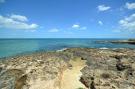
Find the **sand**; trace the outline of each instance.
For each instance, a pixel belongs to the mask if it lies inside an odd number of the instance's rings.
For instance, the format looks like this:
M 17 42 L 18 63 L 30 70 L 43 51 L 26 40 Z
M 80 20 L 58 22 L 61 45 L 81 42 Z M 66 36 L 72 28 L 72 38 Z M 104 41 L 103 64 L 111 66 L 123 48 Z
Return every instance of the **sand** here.
M 80 77 L 82 74 L 80 71 L 85 65 L 85 61 L 80 59 L 81 58 L 76 58 L 78 59 L 72 60 L 70 62 L 72 66 L 72 69 L 68 69 L 63 72 L 62 80 L 61 81 L 61 85 L 60 89 L 76 89 L 81 88 L 86 89 L 84 85 L 79 81 Z

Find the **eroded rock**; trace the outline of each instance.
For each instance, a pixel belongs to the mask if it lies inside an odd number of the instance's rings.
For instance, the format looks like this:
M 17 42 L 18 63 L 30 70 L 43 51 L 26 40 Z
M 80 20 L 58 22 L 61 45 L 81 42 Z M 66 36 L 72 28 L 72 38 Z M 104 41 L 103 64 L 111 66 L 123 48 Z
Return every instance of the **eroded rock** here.
M 70 48 L 72 49 L 67 49 L 63 51 L 57 52 L 39 52 L 27 55 L 17 56 L 0 61 L 0 89 L 60 89 L 61 87 L 61 83 L 62 77 L 63 71 L 67 70 L 68 69 L 69 71 L 73 69 L 73 67 L 69 61 L 80 57 L 81 61 L 86 61 L 86 65 L 84 68 L 80 69 L 82 73 L 82 74 L 79 81 L 83 84 L 85 85 L 86 89 L 135 89 L 135 50 L 131 49 L 98 49 L 78 48 Z
M 121 49 L 118 51 L 120 52 L 112 50 L 108 49 L 109 50 L 97 50 L 97 52 L 91 53 L 92 56 L 90 57 L 92 58 L 88 59 L 88 63 L 89 62 L 87 66 L 81 70 L 83 74 L 80 79 L 81 82 L 88 88 L 92 89 L 92 87 L 90 85 L 94 83 L 94 88 L 99 89 L 135 89 L 135 76 L 134 71 L 135 73 L 135 66 L 134 68 L 135 62 L 135 56 L 134 58 L 135 52 L 133 50 L 129 50 Z M 95 78 L 94 79 L 94 81 L 91 80 L 91 77 Z M 118 50 L 117 48 L 116 50 Z M 100 54 L 100 58 L 99 56 Z

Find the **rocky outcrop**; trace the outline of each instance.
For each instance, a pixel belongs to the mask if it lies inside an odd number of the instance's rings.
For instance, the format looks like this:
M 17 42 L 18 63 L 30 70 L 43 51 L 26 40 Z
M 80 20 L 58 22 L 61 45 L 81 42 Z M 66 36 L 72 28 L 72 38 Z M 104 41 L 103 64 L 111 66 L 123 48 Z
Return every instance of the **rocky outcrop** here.
M 92 55 L 90 59 L 89 58 L 87 59 L 88 65 L 81 70 L 83 74 L 80 79 L 80 80 L 87 88 L 94 89 L 135 89 L 135 56 L 135 51 L 131 50 L 120 49 L 118 53 L 117 50 L 99 50 L 96 52 L 90 54 Z
M 10 58 L 11 59 L 5 59 L 3 62 L 3 59 L 0 63 L 0 71 L 1 69 L 0 76 L 0 89 L 53 89 L 59 87 L 59 77 L 61 76 L 61 72 L 65 70 L 63 69 L 66 69 L 68 65 L 69 64 L 65 62 L 66 58 L 66 56 L 61 56 L 63 57 L 59 56 L 62 54 L 50 53 L 33 53 L 35 54 L 19 56 Z M 52 83 L 52 88 L 50 88 L 50 84 Z M 65 59 L 63 58 L 64 57 L 65 57 Z
M 25 83 L 27 79 L 27 75 L 23 75 L 23 71 L 22 71 L 18 69 L 9 69 L 4 71 L 3 71 L 0 76 L 0 89 L 4 89 L 2 88 L 7 89 L 21 89 L 24 84 L 25 86 Z
M 85 87 L 84 89 L 135 89 L 135 50 L 131 49 L 98 49 L 78 48 L 70 48 L 72 49 L 67 49 L 63 51 L 53 52 L 38 52 L 26 55 L 17 56 L 8 58 L 3 58 L 5 59 L 0 60 L 0 89 L 61 89 L 65 86 L 66 86 L 66 82 L 64 81 L 68 80 L 67 84 L 71 84 L 74 86 L 73 81 L 72 79 L 76 82 L 76 85 L 80 83 L 77 82 L 80 81 Z M 71 77 L 76 76 L 77 72 L 78 74 L 79 72 L 80 78 L 78 78 L 79 76 L 76 78 L 72 78 Z M 81 64 L 80 62 L 74 60 L 77 59 L 81 60 Z M 73 76 L 67 76 L 68 72 L 70 75 L 75 74 Z M 75 68 L 77 68 L 77 70 L 74 74 Z M 71 85 L 67 85 L 68 86 L 72 89 Z M 82 88 L 78 86 L 78 89 L 82 89 Z M 85 60 L 86 64 L 86 66 L 83 62 L 84 62 Z M 81 76 L 79 70 L 80 70 L 82 74 Z M 82 62 L 84 67 L 81 66 Z M 64 86 L 62 85 L 64 82 Z M 77 62 L 79 63 L 74 63 Z M 65 78 L 67 79 L 62 79 Z
M 115 40 L 105 41 L 107 40 L 103 41 L 95 41 L 98 43 L 107 43 L 120 44 L 131 44 L 135 45 L 135 39 L 131 39 L 127 40 Z

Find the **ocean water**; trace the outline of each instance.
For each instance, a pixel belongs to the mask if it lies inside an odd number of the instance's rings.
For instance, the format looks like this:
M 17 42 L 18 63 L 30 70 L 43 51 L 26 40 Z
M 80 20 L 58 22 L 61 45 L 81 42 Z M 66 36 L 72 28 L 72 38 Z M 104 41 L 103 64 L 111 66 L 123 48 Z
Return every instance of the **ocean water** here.
M 42 50 L 47 51 L 59 50 L 65 48 L 81 47 L 92 48 L 134 48 L 135 50 L 135 45 L 125 44 L 118 44 L 106 43 L 98 42 L 98 41 L 115 40 L 121 40 L 119 39 L 0 39 L 0 58 L 3 57 L 7 57 L 16 55 L 20 54 L 29 53 Z

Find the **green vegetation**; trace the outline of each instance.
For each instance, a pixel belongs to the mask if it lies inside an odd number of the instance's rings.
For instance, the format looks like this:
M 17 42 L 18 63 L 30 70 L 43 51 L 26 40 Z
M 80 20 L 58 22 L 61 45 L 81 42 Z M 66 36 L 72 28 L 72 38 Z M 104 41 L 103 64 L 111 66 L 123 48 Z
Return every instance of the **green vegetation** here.
M 128 39 L 128 41 L 135 41 L 135 39 Z

